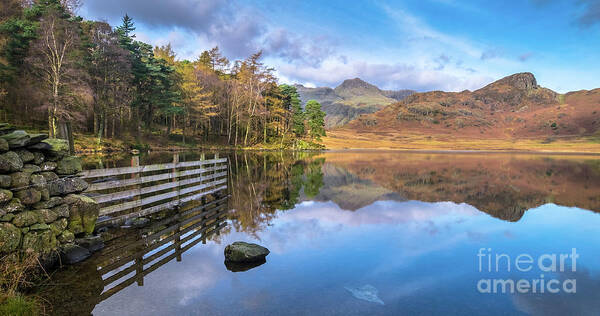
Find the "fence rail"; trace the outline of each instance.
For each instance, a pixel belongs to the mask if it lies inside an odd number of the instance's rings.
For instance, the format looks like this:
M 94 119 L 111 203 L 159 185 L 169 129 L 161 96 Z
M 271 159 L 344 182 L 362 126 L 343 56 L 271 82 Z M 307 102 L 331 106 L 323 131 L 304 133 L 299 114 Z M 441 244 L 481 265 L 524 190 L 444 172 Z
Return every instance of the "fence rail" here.
M 139 286 L 143 286 L 145 276 L 174 259 L 182 261 L 182 254 L 200 242 L 206 243 L 206 239 L 215 234 L 219 234 L 221 229 L 226 226 L 227 204 L 227 196 L 215 201 L 183 211 L 165 220 L 169 222 L 168 227 L 161 229 L 135 241 L 126 243 L 125 246 L 105 249 L 101 255 L 108 259 L 98 264 L 97 268 L 101 275 L 104 289 L 99 299 L 104 300 L 117 293 L 123 289 L 136 282 Z M 163 223 L 154 223 L 153 227 L 165 227 Z
M 165 210 L 174 208 L 195 200 L 201 200 L 210 194 L 219 196 L 222 191 L 227 189 L 227 158 L 220 158 L 217 153 L 213 159 L 204 159 L 204 153 L 198 161 L 179 162 L 179 154 L 174 154 L 172 163 L 147 165 L 139 166 L 139 157 L 132 157 L 131 167 L 126 167 L 90 170 L 84 171 L 78 175 L 90 182 L 89 189 L 85 192 L 101 205 L 100 216 L 97 225 L 102 226 L 124 222 L 128 219 L 148 215 Z

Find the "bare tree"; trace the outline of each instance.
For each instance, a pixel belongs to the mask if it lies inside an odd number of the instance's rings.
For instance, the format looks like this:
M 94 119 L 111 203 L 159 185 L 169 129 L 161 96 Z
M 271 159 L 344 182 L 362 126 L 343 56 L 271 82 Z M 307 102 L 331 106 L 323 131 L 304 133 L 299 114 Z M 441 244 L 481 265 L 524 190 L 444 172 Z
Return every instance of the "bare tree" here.
M 66 101 L 61 93 L 65 84 L 66 78 L 74 69 L 71 53 L 77 46 L 79 40 L 76 26 L 62 17 L 60 13 L 52 10 L 43 16 L 40 22 L 39 33 L 39 37 L 33 44 L 31 48 L 32 50 L 29 59 L 36 73 L 45 80 L 51 99 L 51 103 L 48 107 L 48 121 L 49 135 L 56 138 L 57 132 L 57 119 L 62 116 L 68 116 L 65 105 L 60 103 Z

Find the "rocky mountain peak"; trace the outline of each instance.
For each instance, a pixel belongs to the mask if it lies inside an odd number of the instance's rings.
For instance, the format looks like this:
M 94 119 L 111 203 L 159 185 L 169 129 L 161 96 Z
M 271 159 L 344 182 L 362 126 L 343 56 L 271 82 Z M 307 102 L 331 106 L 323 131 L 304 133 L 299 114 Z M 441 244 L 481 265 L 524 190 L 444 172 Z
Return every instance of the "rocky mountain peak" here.
M 522 90 L 530 90 L 535 89 L 538 87 L 536 79 L 533 74 L 528 72 L 519 73 L 508 76 L 499 80 L 491 85 L 506 85 Z
M 366 82 L 363 80 L 359 78 L 354 78 L 352 79 L 348 79 L 343 81 L 336 89 L 354 89 L 358 88 L 367 89 L 374 89 L 372 88 L 378 89 L 377 87 L 371 84 Z

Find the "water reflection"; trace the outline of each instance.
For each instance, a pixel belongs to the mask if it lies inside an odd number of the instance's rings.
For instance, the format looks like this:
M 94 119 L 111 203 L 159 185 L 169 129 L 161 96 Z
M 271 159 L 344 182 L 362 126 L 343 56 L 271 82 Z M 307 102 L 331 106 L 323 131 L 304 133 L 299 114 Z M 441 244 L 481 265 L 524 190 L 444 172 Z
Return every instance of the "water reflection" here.
M 577 157 L 513 155 L 466 155 L 339 153 L 309 154 L 277 153 L 262 154 L 240 153 L 220 153 L 229 158 L 229 199 L 225 205 L 227 225 L 219 230 L 220 235 L 208 236 L 206 244 L 188 248 L 182 261 L 171 260 L 143 276 L 144 287 L 137 286 L 134 273 L 131 284 L 126 284 L 111 293 L 118 281 L 107 287 L 101 267 L 112 267 L 138 253 L 107 248 L 89 263 L 57 273 L 57 283 L 70 285 L 46 293 L 59 315 L 80 310 L 97 315 L 125 314 L 130 315 L 282 315 L 293 314 L 336 315 L 456 314 L 519 315 L 598 314 L 599 254 L 600 195 L 600 163 L 593 157 Z M 477 279 L 491 277 L 477 271 L 477 250 L 484 246 L 515 256 L 521 254 L 564 253 L 575 247 L 581 255 L 576 276 L 564 275 L 557 278 L 578 278 L 578 294 L 481 294 L 476 291 Z M 261 243 L 271 250 L 269 262 L 240 273 L 232 273 L 223 264 L 223 250 L 226 244 L 239 240 Z M 118 238 L 118 249 L 135 244 L 142 232 L 129 233 Z M 171 155 L 141 157 L 149 163 L 168 162 Z M 119 167 L 120 159 L 103 159 L 102 164 Z M 510 277 L 512 273 L 502 272 L 493 276 Z M 79 310 L 73 309 L 72 305 L 85 305 Z M 159 247 L 141 258 L 152 256 Z M 193 161 L 195 152 L 186 158 Z
M 89 315 L 95 306 L 135 283 L 140 287 L 144 286 L 144 277 L 175 259 L 181 263 L 183 254 L 199 244 L 218 237 L 226 225 L 227 205 L 228 196 L 204 203 L 194 203 L 155 222 L 149 227 L 137 230 L 127 229 L 114 229 L 101 235 L 107 245 L 101 252 L 82 264 L 57 273 L 53 281 L 62 285 L 46 287 L 44 295 L 50 299 L 56 314 L 68 314 Z M 87 285 L 87 297 L 79 297 L 79 290 Z M 69 294 L 77 296 L 77 301 L 73 301 Z

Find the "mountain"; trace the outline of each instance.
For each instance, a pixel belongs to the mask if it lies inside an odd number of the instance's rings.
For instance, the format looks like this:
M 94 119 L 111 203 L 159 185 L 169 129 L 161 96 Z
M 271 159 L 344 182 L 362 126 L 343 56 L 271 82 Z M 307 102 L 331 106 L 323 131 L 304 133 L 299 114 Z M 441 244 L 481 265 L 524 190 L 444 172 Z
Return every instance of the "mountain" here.
M 381 135 L 389 134 L 391 142 L 401 136 L 394 134 L 433 135 L 445 135 L 476 138 L 521 138 L 579 136 L 592 135 L 600 130 L 600 90 L 571 92 L 563 95 L 538 85 L 536 78 L 530 73 L 519 73 L 501 79 L 475 91 L 449 92 L 437 91 L 413 94 L 372 114 L 363 115 L 341 128 L 356 134 L 371 132 Z
M 400 100 L 415 92 L 410 90 L 391 91 L 387 90 L 383 90 L 358 78 L 346 80 L 334 89 L 326 87 L 310 88 L 299 85 L 295 85 L 299 94 L 303 105 L 310 100 L 315 100 L 321 103 L 323 111 L 327 114 L 326 119 L 326 127 L 330 128 L 343 125 L 358 117 L 359 115 L 373 113 L 391 104 Z

